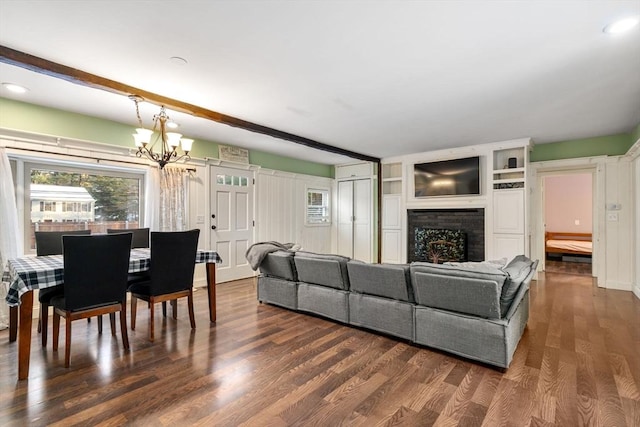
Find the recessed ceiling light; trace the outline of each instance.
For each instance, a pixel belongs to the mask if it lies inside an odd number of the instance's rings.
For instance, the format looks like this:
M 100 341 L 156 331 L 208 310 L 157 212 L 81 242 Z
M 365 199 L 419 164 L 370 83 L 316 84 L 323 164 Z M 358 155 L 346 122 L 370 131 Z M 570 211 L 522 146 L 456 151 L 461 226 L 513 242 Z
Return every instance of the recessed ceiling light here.
M 7 90 L 11 92 L 20 94 L 28 92 L 29 90 L 28 88 L 15 84 L 6 82 L 1 84 L 3 85 L 2 86 L 6 88 Z
M 187 60 L 181 57 L 175 56 L 169 58 L 170 62 L 174 64 L 174 65 L 178 65 L 182 66 L 187 64 L 188 62 Z
M 640 17 L 629 17 L 627 18 L 621 19 L 610 24 L 604 27 L 603 32 L 610 34 L 619 34 L 628 31 L 637 26 L 640 21 Z

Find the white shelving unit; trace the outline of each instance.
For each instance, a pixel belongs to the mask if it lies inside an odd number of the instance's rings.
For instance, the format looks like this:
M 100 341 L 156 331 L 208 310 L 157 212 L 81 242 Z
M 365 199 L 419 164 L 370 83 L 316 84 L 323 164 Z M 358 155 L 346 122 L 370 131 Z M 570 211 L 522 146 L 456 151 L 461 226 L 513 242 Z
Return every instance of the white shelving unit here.
M 382 205 L 382 234 L 381 238 L 382 256 L 382 262 L 389 263 L 401 263 L 402 225 L 402 163 L 391 163 L 382 165 L 382 182 L 383 186 Z
M 505 257 L 510 258 L 519 254 L 526 254 L 527 242 L 527 209 L 526 186 L 528 155 L 528 146 L 519 146 L 493 150 L 492 183 L 492 226 L 493 230 L 492 237 L 492 252 L 490 257 L 495 259 Z

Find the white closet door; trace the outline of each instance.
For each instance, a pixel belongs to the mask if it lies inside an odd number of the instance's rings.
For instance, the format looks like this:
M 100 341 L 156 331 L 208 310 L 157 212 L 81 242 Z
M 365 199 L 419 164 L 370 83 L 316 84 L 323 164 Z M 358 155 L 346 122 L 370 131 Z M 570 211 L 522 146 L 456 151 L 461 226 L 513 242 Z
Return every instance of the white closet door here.
M 353 206 L 354 188 L 353 181 L 338 181 L 338 200 L 337 249 L 338 254 L 345 256 L 352 257 L 353 253 Z
M 371 226 L 372 210 L 371 179 L 353 180 L 354 185 L 353 214 L 353 258 L 365 262 L 371 262 L 372 235 Z
M 338 233 L 337 250 L 338 254 L 371 263 L 372 233 L 372 195 L 370 178 L 338 182 Z

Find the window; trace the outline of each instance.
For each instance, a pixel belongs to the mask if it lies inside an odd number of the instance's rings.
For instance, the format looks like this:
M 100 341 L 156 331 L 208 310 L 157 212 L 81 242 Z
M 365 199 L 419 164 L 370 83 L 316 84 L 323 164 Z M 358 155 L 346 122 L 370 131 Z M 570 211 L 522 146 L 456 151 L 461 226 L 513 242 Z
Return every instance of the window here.
M 329 191 L 325 189 L 307 189 L 306 216 L 308 224 L 330 224 Z
M 237 186 L 248 187 L 248 178 L 246 177 L 220 174 L 216 176 L 216 184 L 221 185 Z
M 35 248 L 35 231 L 59 231 L 89 229 L 94 233 L 106 233 L 107 228 L 138 228 L 142 226 L 140 222 L 142 216 L 144 177 L 142 172 L 100 168 L 91 169 L 90 166 L 72 165 L 24 163 L 25 253 L 33 252 Z

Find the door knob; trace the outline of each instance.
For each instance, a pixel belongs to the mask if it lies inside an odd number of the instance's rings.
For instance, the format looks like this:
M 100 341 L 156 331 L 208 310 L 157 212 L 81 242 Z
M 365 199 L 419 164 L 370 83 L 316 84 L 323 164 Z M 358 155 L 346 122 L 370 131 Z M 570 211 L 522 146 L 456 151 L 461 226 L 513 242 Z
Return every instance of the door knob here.
M 216 230 L 217 227 L 214 225 L 212 225 L 211 228 L 212 230 Z
M 213 219 L 215 219 L 215 214 L 212 214 L 211 217 Z

